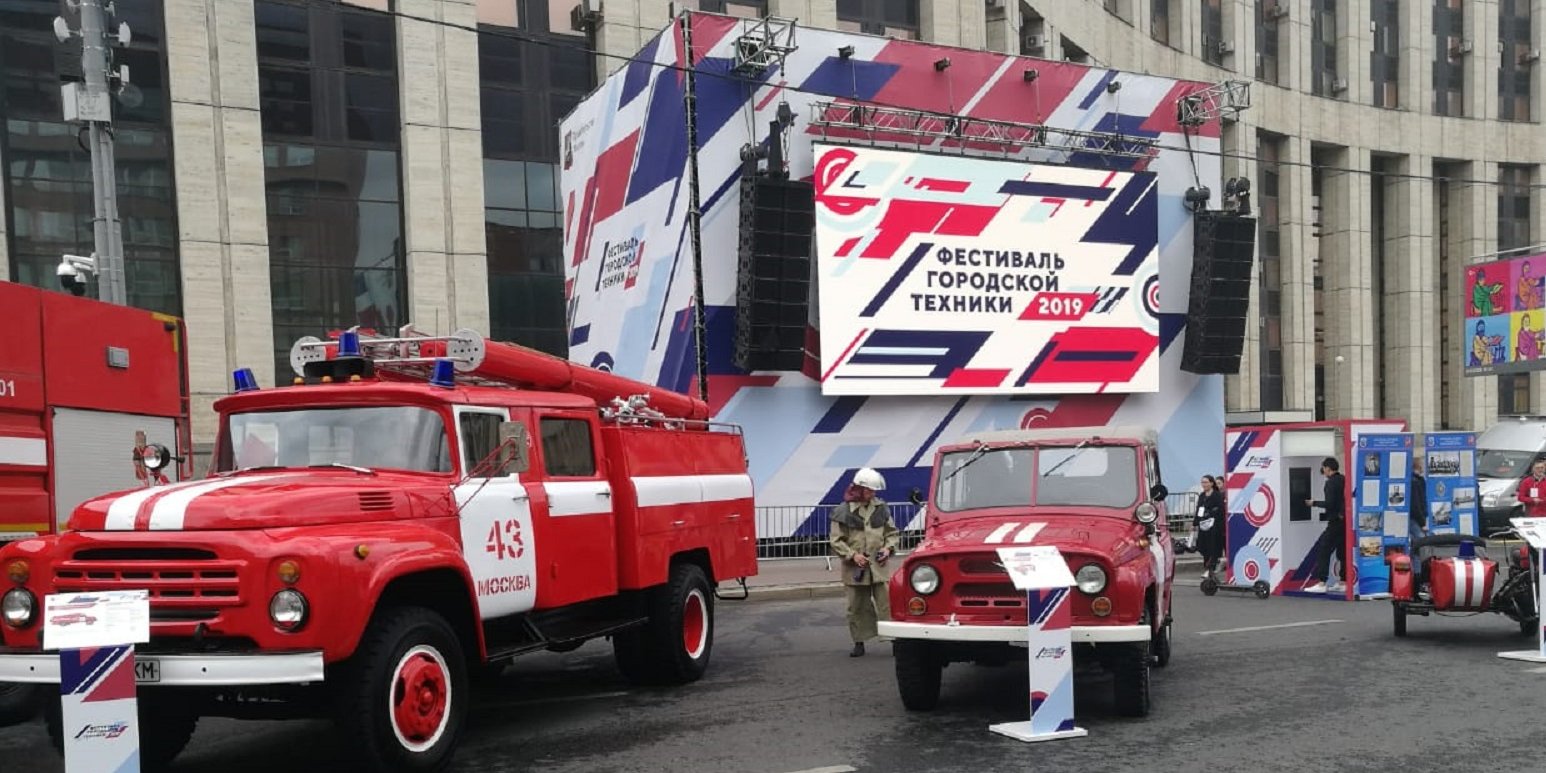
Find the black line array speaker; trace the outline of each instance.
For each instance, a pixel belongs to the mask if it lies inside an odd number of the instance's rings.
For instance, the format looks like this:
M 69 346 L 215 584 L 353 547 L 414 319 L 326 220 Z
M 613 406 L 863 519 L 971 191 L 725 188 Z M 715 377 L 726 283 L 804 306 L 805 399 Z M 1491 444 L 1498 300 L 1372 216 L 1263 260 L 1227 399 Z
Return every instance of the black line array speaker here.
M 812 277 L 811 255 L 814 208 L 813 187 L 811 183 L 751 175 L 741 181 L 736 329 L 734 358 L 736 366 L 748 370 L 801 370 L 805 360 L 805 332 L 808 320 Z
M 1239 372 L 1245 334 L 1255 248 L 1256 218 L 1220 212 L 1202 211 L 1194 216 L 1194 258 L 1181 369 L 1195 374 L 1233 374 Z

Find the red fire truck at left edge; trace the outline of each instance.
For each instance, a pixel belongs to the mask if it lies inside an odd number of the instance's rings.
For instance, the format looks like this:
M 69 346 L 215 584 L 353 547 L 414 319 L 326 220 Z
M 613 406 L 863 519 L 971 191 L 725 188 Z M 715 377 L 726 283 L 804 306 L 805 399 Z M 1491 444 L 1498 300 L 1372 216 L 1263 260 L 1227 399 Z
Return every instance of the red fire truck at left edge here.
M 106 493 L 191 477 L 185 335 L 182 322 L 175 317 L 0 281 L 0 308 L 5 310 L 6 335 L 0 337 L 0 545 L 59 531 L 78 504 Z M 29 685 L 0 684 L 0 726 L 24 719 L 34 712 L 36 689 Z
M 58 658 L 47 651 L 39 607 L 50 593 L 145 589 L 149 594 L 150 641 L 136 647 L 141 761 L 149 770 L 169 764 L 191 738 L 200 717 L 332 718 L 351 751 L 351 771 L 438 771 L 446 768 L 473 709 L 471 683 L 494 684 L 489 672 L 522 653 L 571 650 L 590 640 L 609 638 L 621 676 L 645 684 L 680 684 L 698 680 L 710 664 L 719 584 L 757 573 L 753 488 L 739 427 L 711 422 L 706 402 L 463 330 L 448 336 L 425 336 L 405 327 L 394 339 L 352 329 L 329 341 L 303 337 L 291 351 L 294 385 L 261 389 L 246 368 L 234 372 L 235 393 L 214 403 L 220 421 L 211 477 L 107 495 L 80 504 L 58 534 L 22 540 L 0 549 L 0 681 L 58 684 Z M 52 702 L 45 722 L 57 747 L 66 730 Z

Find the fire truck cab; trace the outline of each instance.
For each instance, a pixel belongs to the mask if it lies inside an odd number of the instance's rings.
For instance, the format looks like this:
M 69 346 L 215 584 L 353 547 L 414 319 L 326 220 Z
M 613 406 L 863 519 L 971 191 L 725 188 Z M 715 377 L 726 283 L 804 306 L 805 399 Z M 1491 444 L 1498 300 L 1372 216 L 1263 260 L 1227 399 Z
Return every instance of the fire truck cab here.
M 0 553 L 6 571 L 0 680 L 57 682 L 57 658 L 41 652 L 41 598 L 49 593 L 146 588 L 151 592 L 151 642 L 137 649 L 141 683 L 142 757 L 151 767 L 170 761 L 188 741 L 199 716 L 299 717 L 316 708 L 335 718 L 370 771 L 438 770 L 447 765 L 468 713 L 469 672 L 529 651 L 573 649 L 589 639 L 610 636 L 621 673 L 636 683 L 685 683 L 703 675 L 713 646 L 716 585 L 756 574 L 752 484 L 738 427 L 710 423 L 704 402 L 463 331 L 445 338 L 404 332 L 397 338 L 373 338 L 348 330 L 337 341 L 301 340 L 292 351 L 296 385 L 260 390 L 245 371 L 236 372 L 236 393 L 216 402 L 220 426 L 213 474 L 204 480 L 99 497 L 76 509 L 64 534 L 16 542 Z M 59 740 L 56 703 L 50 729 Z

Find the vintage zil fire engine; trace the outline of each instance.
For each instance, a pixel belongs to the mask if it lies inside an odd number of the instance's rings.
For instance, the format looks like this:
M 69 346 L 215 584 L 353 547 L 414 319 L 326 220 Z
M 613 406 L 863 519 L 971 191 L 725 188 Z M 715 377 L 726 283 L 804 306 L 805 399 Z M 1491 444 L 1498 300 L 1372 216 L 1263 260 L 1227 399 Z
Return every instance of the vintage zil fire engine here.
M 143 760 L 152 767 L 168 762 L 185 746 L 200 716 L 283 718 L 323 715 L 334 718 L 357 754 L 359 770 L 441 770 L 447 765 L 469 712 L 469 674 L 529 651 L 574 649 L 587 640 L 610 636 L 621 673 L 636 683 L 685 683 L 701 677 L 711 657 L 717 584 L 756 572 L 752 487 L 739 428 L 711 423 L 704 402 L 463 331 L 441 338 L 403 330 L 398 338 L 374 338 L 351 330 L 330 341 L 304 338 L 291 350 L 297 385 L 259 390 L 248 370 L 236 371 L 236 393 L 215 403 L 221 420 L 213 473 L 207 479 L 95 498 L 76 508 L 64 533 L 15 542 L 0 553 L 5 573 L 0 681 L 58 682 L 57 657 L 40 651 L 42 597 L 52 593 L 149 588 L 152 641 L 137 648 Z M 57 703 L 48 715 L 56 746 L 62 734 Z
M 1023 655 L 1027 634 L 1026 596 L 1014 587 L 995 550 L 1004 547 L 1050 545 L 1059 548 L 1078 584 L 1071 600 L 1076 665 L 1100 665 L 1113 674 L 1115 707 L 1126 716 L 1148 714 L 1150 666 L 1168 664 L 1171 641 L 1171 597 L 1175 558 L 1164 512 L 1165 487 L 1161 484 L 1155 433 L 1144 429 L 1092 427 L 983 433 L 941 448 L 936 457 L 923 541 L 893 576 L 889 588 L 892 620 L 879 623 L 880 635 L 894 638 L 895 669 L 902 701 L 909 710 L 930 710 L 938 704 L 942 668 L 953 662 L 1000 664 Z

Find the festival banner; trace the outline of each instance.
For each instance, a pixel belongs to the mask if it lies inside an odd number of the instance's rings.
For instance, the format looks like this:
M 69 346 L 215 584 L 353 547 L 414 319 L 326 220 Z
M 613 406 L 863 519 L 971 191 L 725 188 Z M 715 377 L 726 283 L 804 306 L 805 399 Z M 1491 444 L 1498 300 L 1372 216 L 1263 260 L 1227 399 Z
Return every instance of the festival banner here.
M 1406 551 L 1411 503 L 1412 462 L 1415 451 L 1414 437 L 1408 433 L 1362 434 L 1358 437 L 1353 481 L 1353 517 L 1349 526 L 1352 542 L 1348 553 L 1349 559 L 1357 568 L 1355 595 L 1361 597 L 1389 593 L 1389 569 L 1385 561 L 1386 553 Z
M 1528 256 L 1477 264 L 1467 268 L 1464 287 L 1465 327 L 1463 361 L 1465 376 L 1526 372 L 1546 369 L 1546 253 Z
M 822 390 L 829 395 L 1147 393 L 1159 389 L 1158 268 L 1158 196 L 1155 174 L 819 144 L 815 145 L 816 227 Z
M 1475 467 L 1476 445 L 1476 432 L 1439 432 L 1425 434 L 1425 473 L 1427 489 L 1427 529 L 1430 534 L 1462 534 L 1477 535 L 1480 523 L 1477 480 Z

